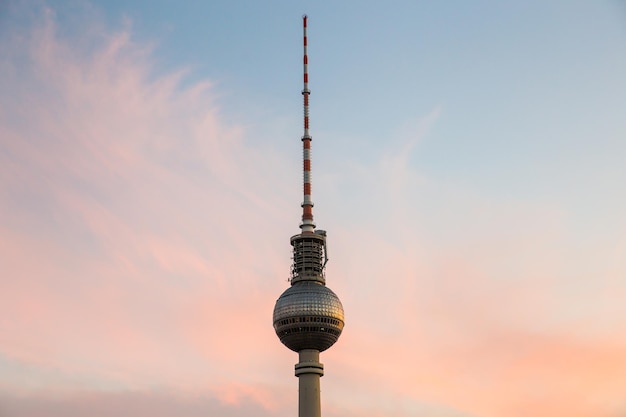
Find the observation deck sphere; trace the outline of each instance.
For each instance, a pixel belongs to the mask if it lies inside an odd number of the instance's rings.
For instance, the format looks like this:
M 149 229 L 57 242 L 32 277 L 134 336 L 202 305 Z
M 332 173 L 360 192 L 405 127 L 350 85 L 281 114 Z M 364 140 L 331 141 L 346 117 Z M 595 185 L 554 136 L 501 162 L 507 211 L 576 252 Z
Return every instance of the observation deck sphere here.
M 314 349 L 321 352 L 332 346 L 338 339 L 344 327 L 344 313 L 342 304 L 334 292 L 324 285 L 315 281 L 302 281 L 294 284 L 281 295 L 276 302 L 273 314 L 273 320 L 276 333 L 283 344 L 293 351 L 297 352 L 304 349 Z

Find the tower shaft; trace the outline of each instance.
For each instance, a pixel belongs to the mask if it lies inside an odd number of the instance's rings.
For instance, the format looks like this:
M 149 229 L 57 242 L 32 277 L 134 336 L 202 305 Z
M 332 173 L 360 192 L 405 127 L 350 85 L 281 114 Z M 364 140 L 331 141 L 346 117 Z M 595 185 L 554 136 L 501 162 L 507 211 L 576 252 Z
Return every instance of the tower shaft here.
M 299 379 L 299 408 L 298 417 L 321 417 L 320 382 L 320 377 L 323 376 L 323 365 L 319 361 L 319 351 L 312 349 L 299 350 L 299 363 L 295 365 L 295 374 Z

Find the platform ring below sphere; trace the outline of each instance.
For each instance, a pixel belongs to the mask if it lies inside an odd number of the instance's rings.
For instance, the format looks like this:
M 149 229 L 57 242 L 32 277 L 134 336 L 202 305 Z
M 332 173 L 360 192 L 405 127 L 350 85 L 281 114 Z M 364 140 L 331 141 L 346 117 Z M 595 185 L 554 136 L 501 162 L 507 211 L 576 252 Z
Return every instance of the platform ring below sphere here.
M 344 327 L 344 313 L 342 304 L 334 292 L 324 285 L 313 281 L 302 281 L 294 284 L 283 293 L 276 302 L 273 315 L 274 328 L 282 343 L 295 352 L 305 349 L 314 349 L 321 352 L 332 346 L 338 339 Z

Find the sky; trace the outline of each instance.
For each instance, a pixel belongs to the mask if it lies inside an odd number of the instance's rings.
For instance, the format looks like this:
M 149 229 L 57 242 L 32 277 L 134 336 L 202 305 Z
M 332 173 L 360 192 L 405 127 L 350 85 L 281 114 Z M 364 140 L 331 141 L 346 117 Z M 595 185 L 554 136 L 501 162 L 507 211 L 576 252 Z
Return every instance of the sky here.
M 296 354 L 282 346 L 271 327 L 274 302 L 289 285 L 290 237 L 299 232 L 301 194 L 302 76 L 302 14 L 308 14 L 314 216 L 318 227 L 328 231 L 327 285 L 343 300 L 347 324 L 338 343 L 320 356 L 326 370 L 321 382 L 323 416 L 346 417 L 622 417 L 626 416 L 626 116 L 626 3 L 617 0 L 491 1 L 226 1 L 200 2 L 92 0 L 7 0 L 0 2 L 0 417 L 224 416 L 294 416 L 297 410 Z

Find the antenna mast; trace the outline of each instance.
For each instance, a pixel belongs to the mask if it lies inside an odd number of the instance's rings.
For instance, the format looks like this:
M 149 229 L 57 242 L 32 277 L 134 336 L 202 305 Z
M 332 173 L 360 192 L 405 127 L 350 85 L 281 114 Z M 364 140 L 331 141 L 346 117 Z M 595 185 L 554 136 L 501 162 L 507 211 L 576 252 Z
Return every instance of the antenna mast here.
M 302 91 L 304 110 L 304 134 L 302 138 L 303 146 L 303 191 L 304 197 L 302 205 L 303 211 L 302 218 L 302 222 L 300 226 L 302 233 L 313 233 L 315 229 L 315 224 L 313 220 L 313 216 L 312 209 L 314 205 L 311 198 L 311 163 L 310 154 L 312 137 L 309 132 L 309 99 L 310 91 L 308 88 L 308 67 L 307 44 L 307 15 L 303 15 L 303 48 L 304 53 L 303 58 L 304 86 Z

